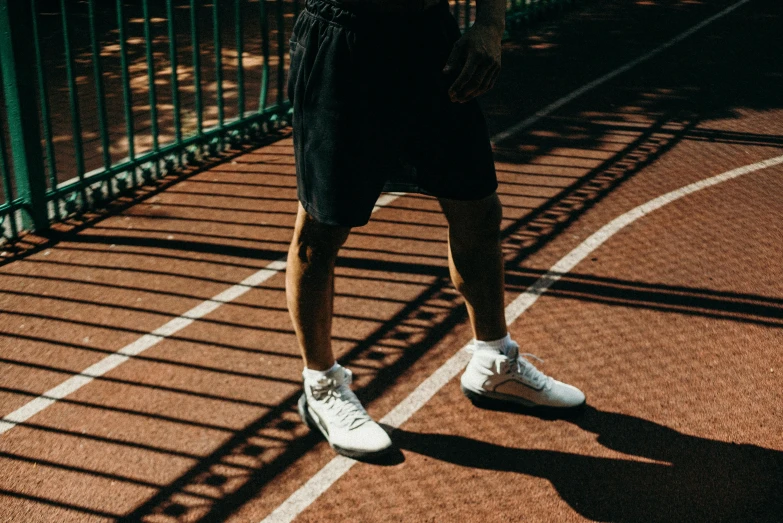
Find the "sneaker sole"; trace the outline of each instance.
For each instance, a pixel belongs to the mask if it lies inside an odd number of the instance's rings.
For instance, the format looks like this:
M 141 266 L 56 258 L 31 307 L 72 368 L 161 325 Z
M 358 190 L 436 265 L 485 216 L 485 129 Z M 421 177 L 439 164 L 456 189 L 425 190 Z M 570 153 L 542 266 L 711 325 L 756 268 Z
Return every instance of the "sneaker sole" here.
M 360 451 L 353 449 L 347 449 L 333 444 L 329 441 L 328 434 L 315 420 L 310 414 L 307 405 L 306 395 L 302 394 L 299 399 L 297 406 L 299 414 L 306 425 L 313 431 L 317 431 L 321 433 L 329 444 L 337 453 L 353 459 L 374 459 L 385 455 L 393 450 L 393 446 L 375 452 Z
M 508 395 L 503 395 L 485 392 L 481 394 L 468 389 L 461 385 L 461 389 L 463 393 L 475 406 L 482 407 L 502 407 L 510 404 L 532 410 L 544 412 L 572 412 L 580 410 L 586 405 L 586 401 L 574 406 L 560 407 L 537 404 L 528 400 Z

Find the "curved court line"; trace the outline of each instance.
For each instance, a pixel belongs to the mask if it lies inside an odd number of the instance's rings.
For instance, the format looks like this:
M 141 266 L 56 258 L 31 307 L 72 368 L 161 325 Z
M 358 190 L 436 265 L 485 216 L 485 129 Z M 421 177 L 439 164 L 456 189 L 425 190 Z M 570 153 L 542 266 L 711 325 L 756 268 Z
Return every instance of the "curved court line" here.
M 229 288 L 170 321 L 157 329 L 115 352 L 32 400 L 4 417 L 0 421 L 0 436 L 6 432 L 101 376 L 174 334 L 223 305 L 232 301 L 241 296 L 254 287 L 259 285 L 285 269 L 287 256 L 283 256 L 241 282 Z M 581 87 L 537 112 L 532 116 L 509 129 L 492 137 L 492 142 L 497 142 L 518 132 L 589 91 L 650 58 L 746 3 L 751 0 L 741 0 L 722 11 L 708 18 L 653 50 L 633 60 L 597 79 Z M 405 193 L 390 193 L 381 195 L 372 211 L 375 212 Z
M 225 304 L 231 302 L 285 269 L 287 260 L 284 256 L 240 282 L 103 359 L 0 419 L 0 436 L 4 433 L 135 356 L 143 352 Z M 506 322 L 510 324 L 529 308 L 537 299 L 566 273 L 620 230 L 645 215 L 671 202 L 697 191 L 752 172 L 783 163 L 783 155 L 763 161 L 744 166 L 687 186 L 659 197 L 620 216 L 592 235 L 570 252 L 506 307 Z M 493 144 L 506 139 L 532 125 L 537 121 L 593 89 L 653 57 L 751 0 L 741 0 L 645 54 L 586 84 L 535 113 L 530 117 L 491 138 Z M 351 468 L 357 462 L 338 455 L 260 523 L 290 522 Z M 470 357 L 466 350 L 459 350 L 380 421 L 395 428 L 404 423 L 464 368 Z M 372 212 L 377 211 L 407 193 L 387 193 L 379 198 Z
M 510 325 L 557 281 L 617 233 L 640 218 L 672 202 L 698 191 L 750 173 L 783 163 L 783 155 L 731 170 L 662 195 L 619 216 L 595 232 L 562 258 L 504 309 L 506 321 Z M 337 455 L 260 523 L 289 523 L 312 503 L 353 466 L 357 461 Z M 431 398 L 466 366 L 471 356 L 466 349 L 471 345 L 467 344 L 424 381 L 389 413 L 379 421 L 396 429 L 427 403 Z

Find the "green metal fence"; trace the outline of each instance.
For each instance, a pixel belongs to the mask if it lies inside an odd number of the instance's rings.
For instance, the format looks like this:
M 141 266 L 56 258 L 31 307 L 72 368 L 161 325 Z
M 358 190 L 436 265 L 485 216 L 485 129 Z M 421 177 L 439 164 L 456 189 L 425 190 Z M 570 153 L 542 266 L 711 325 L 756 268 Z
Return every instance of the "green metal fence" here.
M 257 141 L 289 122 L 290 105 L 285 95 L 289 35 L 303 0 L 0 0 L 0 235 L 7 240 L 16 240 L 22 230 L 45 230 L 52 222 L 102 206 L 125 192 L 220 154 L 227 149 Z M 571 0 L 509 0 L 507 18 L 510 29 Z M 452 2 L 452 11 L 465 29 L 472 23 L 476 7 L 468 0 Z

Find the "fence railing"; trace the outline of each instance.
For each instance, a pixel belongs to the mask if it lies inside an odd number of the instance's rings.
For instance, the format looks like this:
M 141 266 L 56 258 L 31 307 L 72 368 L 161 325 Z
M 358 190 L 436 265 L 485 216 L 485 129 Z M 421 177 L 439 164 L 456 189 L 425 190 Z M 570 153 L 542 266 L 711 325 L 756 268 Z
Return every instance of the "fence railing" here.
M 290 105 L 285 94 L 289 34 L 304 0 L 0 0 L 0 237 L 13 242 L 23 230 L 44 230 L 54 221 L 97 208 L 128 191 L 221 154 L 226 149 L 258 141 L 289 122 Z M 571 0 L 510 0 L 507 6 L 508 28 L 512 29 L 547 10 L 567 4 Z M 456 0 L 451 8 L 464 29 L 475 17 L 475 5 L 469 0 Z

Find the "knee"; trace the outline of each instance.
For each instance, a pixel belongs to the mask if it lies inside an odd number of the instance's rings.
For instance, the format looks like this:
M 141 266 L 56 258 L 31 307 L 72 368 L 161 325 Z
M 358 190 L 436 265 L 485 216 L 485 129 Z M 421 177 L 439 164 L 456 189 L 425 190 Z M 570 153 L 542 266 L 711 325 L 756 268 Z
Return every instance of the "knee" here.
M 497 196 L 493 196 L 484 201 L 478 202 L 471 208 L 469 212 L 464 213 L 459 219 L 450 221 L 450 230 L 455 233 L 460 237 L 472 241 L 481 241 L 498 240 L 500 233 L 500 229 L 502 222 L 503 212 L 502 205 Z
M 298 218 L 293 240 L 293 245 L 300 260 L 307 263 L 318 262 L 332 263 L 337 257 L 339 250 L 346 241 L 350 232 L 350 227 L 344 227 L 325 224 L 318 221 L 306 212 L 302 212 Z

